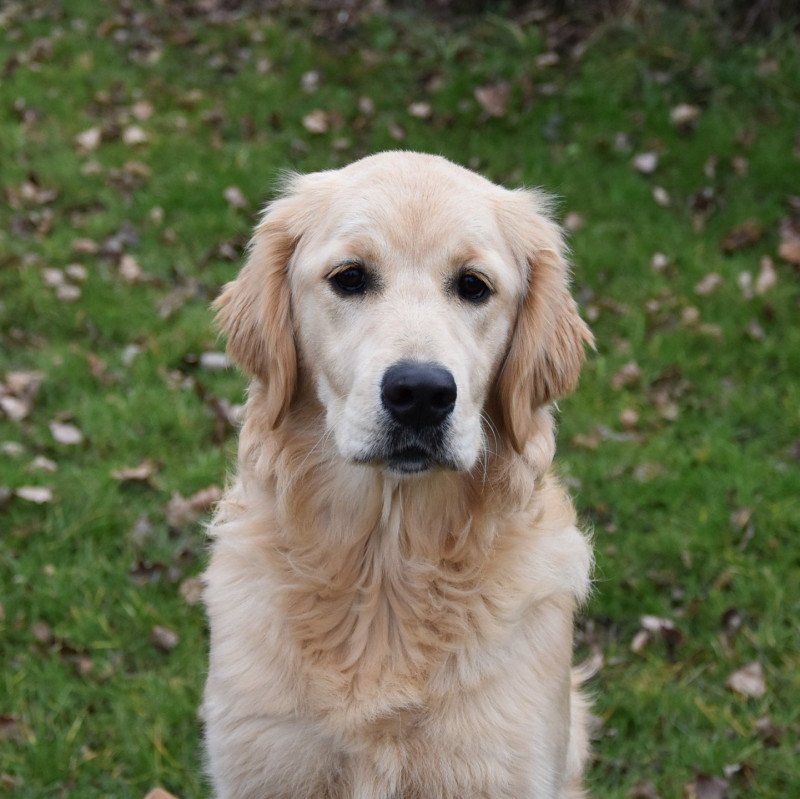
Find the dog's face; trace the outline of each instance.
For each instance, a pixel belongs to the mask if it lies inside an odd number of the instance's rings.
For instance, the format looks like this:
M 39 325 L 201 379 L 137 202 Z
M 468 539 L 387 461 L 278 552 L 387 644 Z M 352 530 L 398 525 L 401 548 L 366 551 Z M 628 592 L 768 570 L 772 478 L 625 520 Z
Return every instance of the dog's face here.
M 497 435 L 507 436 L 518 451 L 524 449 L 535 408 L 570 389 L 576 380 L 588 335 L 568 291 L 559 230 L 544 216 L 542 199 L 533 193 L 508 191 L 440 158 L 409 153 L 386 153 L 359 161 L 341 170 L 293 178 L 285 196 L 270 207 L 255 235 L 248 265 L 218 300 L 220 321 L 229 338 L 229 351 L 250 373 L 267 383 L 273 425 L 281 422 L 299 391 L 313 391 L 324 409 L 327 426 L 343 459 L 374 465 L 397 474 L 417 473 L 440 467 L 468 472 Z

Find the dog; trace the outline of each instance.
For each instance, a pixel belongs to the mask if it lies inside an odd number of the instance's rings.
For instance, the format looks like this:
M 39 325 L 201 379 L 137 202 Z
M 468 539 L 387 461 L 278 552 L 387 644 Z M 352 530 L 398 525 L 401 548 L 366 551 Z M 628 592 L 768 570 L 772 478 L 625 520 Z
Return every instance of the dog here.
M 210 523 L 211 554 L 203 593 L 210 625 L 210 663 L 203 705 L 208 770 L 218 799 L 574 799 L 583 795 L 582 774 L 588 751 L 588 708 L 571 665 L 573 614 L 590 589 L 591 549 L 564 490 L 550 471 L 555 447 L 552 402 L 574 390 L 591 336 L 570 293 L 564 242 L 545 195 L 535 190 L 508 190 L 441 157 L 409 152 L 383 152 L 336 170 L 290 176 L 256 228 L 244 267 L 214 303 L 229 354 L 251 378 L 240 437 L 237 473 Z

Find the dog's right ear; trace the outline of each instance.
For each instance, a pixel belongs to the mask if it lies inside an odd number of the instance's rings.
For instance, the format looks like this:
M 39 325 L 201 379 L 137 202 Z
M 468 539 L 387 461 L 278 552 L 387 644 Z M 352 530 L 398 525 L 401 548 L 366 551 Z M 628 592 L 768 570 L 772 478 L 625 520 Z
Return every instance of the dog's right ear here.
M 297 358 L 292 324 L 288 266 L 301 235 L 303 211 L 302 202 L 297 192 L 282 197 L 268 206 L 255 230 L 249 246 L 247 261 L 236 279 L 225 285 L 222 292 L 213 304 L 219 329 L 227 336 L 227 352 L 244 371 L 264 384 L 266 388 L 266 415 L 273 428 L 279 424 L 290 407 L 297 383 Z

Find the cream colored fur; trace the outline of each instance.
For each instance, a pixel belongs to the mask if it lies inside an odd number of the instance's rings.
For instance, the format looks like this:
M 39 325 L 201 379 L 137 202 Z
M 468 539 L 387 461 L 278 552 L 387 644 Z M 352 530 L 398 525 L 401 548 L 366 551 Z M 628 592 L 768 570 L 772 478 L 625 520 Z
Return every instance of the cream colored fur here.
M 283 196 L 268 208 L 255 234 L 248 262 L 216 303 L 231 354 L 253 376 L 240 440 L 238 471 L 210 526 L 213 548 L 204 592 L 211 628 L 210 666 L 203 709 L 210 774 L 218 799 L 564 799 L 582 796 L 581 775 L 587 754 L 586 705 L 571 676 L 572 617 L 589 588 L 591 553 L 568 498 L 549 470 L 556 442 L 548 403 L 574 388 L 589 335 L 569 294 L 561 236 L 538 193 L 506 190 L 440 158 L 411 153 L 383 153 L 338 170 L 291 178 Z M 380 434 L 380 376 L 390 364 L 406 357 L 445 364 L 455 377 L 459 392 L 447 444 L 451 465 L 404 477 L 376 462 L 354 463 Z M 332 267 L 357 257 L 380 275 L 380 289 L 359 298 L 338 297 L 328 282 Z M 448 290 L 452 275 L 465 264 L 480 271 L 494 291 L 487 303 L 471 307 Z

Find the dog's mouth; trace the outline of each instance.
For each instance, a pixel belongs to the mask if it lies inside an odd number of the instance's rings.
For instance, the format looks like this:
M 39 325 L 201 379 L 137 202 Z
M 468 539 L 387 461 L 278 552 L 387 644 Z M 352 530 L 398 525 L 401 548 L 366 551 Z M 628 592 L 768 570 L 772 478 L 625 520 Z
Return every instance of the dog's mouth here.
M 416 442 L 412 443 L 404 442 L 384 447 L 376 448 L 363 456 L 354 458 L 357 463 L 379 467 L 395 475 L 412 475 L 425 473 L 435 468 L 443 468 L 449 470 L 459 470 L 459 466 L 438 447 L 430 447 Z
M 388 454 L 385 459 L 385 464 L 390 471 L 396 472 L 402 474 L 417 474 L 428 470 L 437 462 L 433 455 L 420 446 L 408 446 L 396 450 Z

